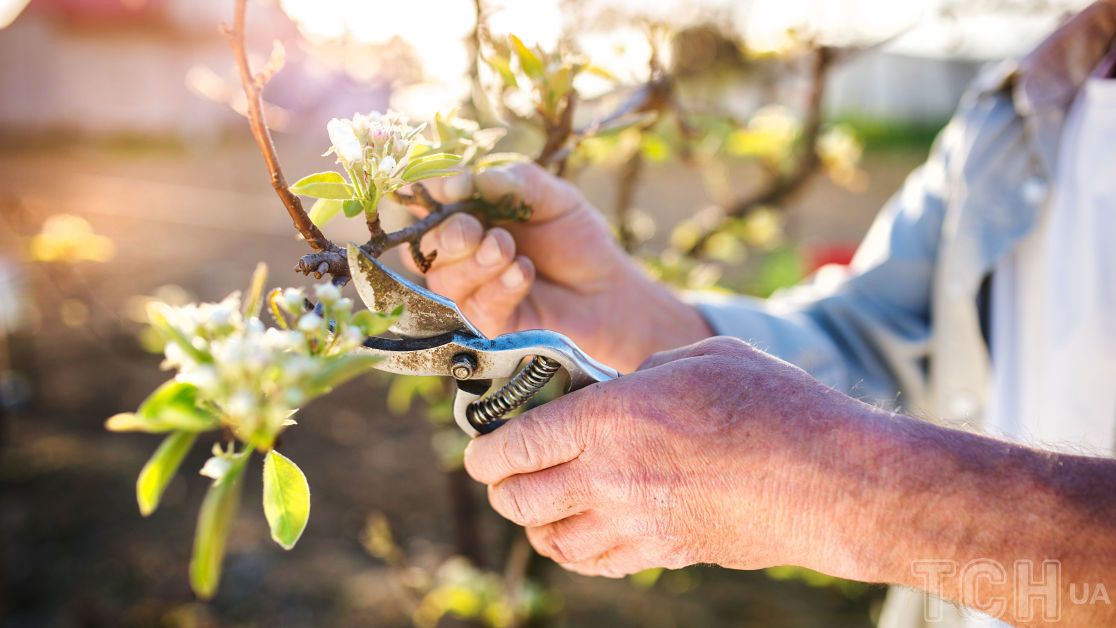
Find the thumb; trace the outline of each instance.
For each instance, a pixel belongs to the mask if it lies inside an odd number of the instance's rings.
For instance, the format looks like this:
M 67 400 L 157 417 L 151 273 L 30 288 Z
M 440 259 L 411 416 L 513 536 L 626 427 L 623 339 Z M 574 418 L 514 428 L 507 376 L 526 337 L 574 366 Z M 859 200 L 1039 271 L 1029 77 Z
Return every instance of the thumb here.
M 519 162 L 494 167 L 481 171 L 476 177 L 476 187 L 481 197 L 487 201 L 495 203 L 510 195 L 532 209 L 531 222 L 548 221 L 587 206 L 587 202 L 577 188 L 568 182 L 551 174 L 533 162 Z

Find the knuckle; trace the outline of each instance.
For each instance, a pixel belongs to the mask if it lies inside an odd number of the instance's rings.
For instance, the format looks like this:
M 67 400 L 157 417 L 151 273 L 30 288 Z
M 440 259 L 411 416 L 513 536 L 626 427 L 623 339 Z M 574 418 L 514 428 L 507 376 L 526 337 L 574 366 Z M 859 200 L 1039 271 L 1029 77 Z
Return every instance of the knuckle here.
M 494 509 L 506 518 L 519 525 L 528 526 L 533 524 L 535 517 L 533 511 L 530 507 L 521 487 L 517 487 L 513 477 L 493 487 L 491 501 Z
M 552 525 L 546 527 L 539 546 L 535 546 L 537 550 L 557 563 L 566 564 L 578 562 L 574 543 L 570 536 L 561 532 L 557 527 Z
M 529 419 L 520 419 L 505 427 L 510 433 L 503 443 L 502 453 L 505 460 L 510 469 L 515 470 L 533 469 L 540 459 L 540 453 L 529 428 Z
M 744 351 L 751 351 L 752 349 L 748 343 L 738 338 L 726 336 L 717 336 L 701 341 L 708 353 L 738 353 Z

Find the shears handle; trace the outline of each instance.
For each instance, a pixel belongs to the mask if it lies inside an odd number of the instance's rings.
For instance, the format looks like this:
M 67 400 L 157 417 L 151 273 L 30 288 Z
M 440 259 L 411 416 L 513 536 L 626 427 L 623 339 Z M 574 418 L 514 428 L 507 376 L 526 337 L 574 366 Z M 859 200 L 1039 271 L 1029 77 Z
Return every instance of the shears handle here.
M 521 362 L 524 355 L 532 356 L 505 384 L 489 394 L 492 379 L 470 379 L 471 369 L 465 357 L 460 356 L 460 370 L 455 364 L 454 375 L 457 380 L 457 390 L 454 402 L 454 417 L 460 428 L 472 437 L 493 431 L 506 422 L 506 415 L 525 404 L 532 398 L 562 370 L 567 374 L 564 394 L 591 384 L 610 380 L 619 376 L 618 372 L 592 359 L 567 338 L 555 332 L 537 330 L 512 334 L 494 339 L 497 344 L 507 340 L 519 348 L 515 353 L 521 354 L 513 368 Z

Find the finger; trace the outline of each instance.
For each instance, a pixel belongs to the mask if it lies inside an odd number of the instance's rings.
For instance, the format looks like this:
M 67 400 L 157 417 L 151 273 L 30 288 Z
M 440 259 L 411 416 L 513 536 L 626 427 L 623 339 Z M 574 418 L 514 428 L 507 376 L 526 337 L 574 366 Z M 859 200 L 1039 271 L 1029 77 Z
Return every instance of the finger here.
M 474 190 L 474 181 L 472 173 L 468 171 L 463 171 L 458 174 L 447 177 L 442 177 L 424 180 L 421 184 L 435 201 L 442 203 L 450 203 L 457 202 L 471 196 Z M 413 203 L 407 205 L 407 209 L 415 216 L 422 217 L 429 213 L 429 209 L 421 204 Z M 411 184 L 400 189 L 401 193 L 415 195 L 414 186 L 420 184 Z
M 532 208 L 531 222 L 544 222 L 555 219 L 576 209 L 586 202 L 579 190 L 570 183 L 551 174 L 536 164 L 527 162 L 511 164 L 484 170 L 477 175 L 475 185 L 481 197 L 489 202 L 497 203 L 509 195 Z
M 515 243 L 510 233 L 500 227 L 489 231 L 474 249 L 471 255 L 439 265 L 436 258 L 435 264 L 426 274 L 427 286 L 436 292 L 460 304 L 466 301 L 481 286 L 496 280 L 511 266 L 515 258 Z
M 445 266 L 475 254 L 485 234 L 482 224 L 474 217 L 468 214 L 458 213 L 449 217 L 440 225 L 423 236 L 420 248 L 427 255 L 438 251 L 432 267 Z M 402 257 L 408 268 L 414 272 L 422 274 L 409 254 Z
M 516 524 L 527 527 L 536 527 L 556 522 L 589 510 L 593 501 L 592 490 L 587 481 L 583 466 L 577 460 L 533 473 L 512 476 L 488 487 L 489 502 L 497 513 Z
M 748 352 L 755 350 L 751 345 L 737 338 L 720 336 L 705 339 L 696 343 L 656 353 L 647 358 L 640 366 L 638 370 L 645 370 L 653 368 L 682 359 L 714 355 L 737 354 L 743 351 Z
M 466 316 L 473 322 L 493 335 L 498 335 L 519 329 L 518 309 L 530 290 L 535 276 L 534 264 L 526 256 L 518 256 L 496 279 L 478 287 L 471 296 L 461 304 Z
M 527 528 L 526 533 L 531 544 L 540 554 L 549 558 L 560 564 L 577 564 L 599 556 L 618 544 L 618 534 L 605 518 L 596 512 L 586 512 L 547 525 Z
M 470 476 L 481 483 L 494 484 L 512 475 L 535 472 L 576 459 L 586 450 L 593 425 L 594 399 L 601 395 L 590 395 L 591 387 L 566 395 L 534 409 L 512 420 L 493 432 L 471 440 L 464 453 L 464 465 Z
M 602 553 L 589 559 L 573 563 L 560 564 L 563 568 L 581 575 L 590 576 L 601 576 L 611 578 L 621 578 L 653 566 L 646 563 L 642 554 L 638 549 L 630 545 L 619 545 L 609 549 Z

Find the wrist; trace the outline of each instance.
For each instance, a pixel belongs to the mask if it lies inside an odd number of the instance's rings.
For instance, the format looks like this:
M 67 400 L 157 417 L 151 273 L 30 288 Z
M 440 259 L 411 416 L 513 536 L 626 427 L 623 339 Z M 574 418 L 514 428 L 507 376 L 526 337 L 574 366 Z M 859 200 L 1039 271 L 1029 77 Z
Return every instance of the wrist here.
M 758 555 L 756 547 L 742 547 L 736 552 L 728 551 L 728 567 L 751 568 L 790 564 L 845 578 L 871 581 L 892 542 L 890 528 L 876 526 L 880 509 L 875 486 L 875 467 L 883 445 L 875 441 L 870 429 L 880 411 L 822 386 L 805 394 L 799 389 L 765 390 L 756 398 L 768 401 L 750 404 L 736 450 L 755 451 L 756 455 L 736 456 L 737 487 L 751 483 L 760 495 L 748 490 L 737 490 L 727 499 L 737 502 L 733 507 L 736 525 L 747 527 L 736 538 L 755 538 L 757 532 L 770 542 Z M 767 424 L 760 427 L 748 425 L 758 417 Z M 761 433 L 767 436 L 759 443 L 756 438 Z
M 614 287 L 611 311 L 604 314 L 616 321 L 610 336 L 610 354 L 615 366 L 623 372 L 635 371 L 652 354 L 688 345 L 712 336 L 713 332 L 697 308 L 685 302 L 672 291 L 654 280 L 633 260 L 624 255 L 610 282 Z M 628 315 L 616 317 L 619 312 Z

